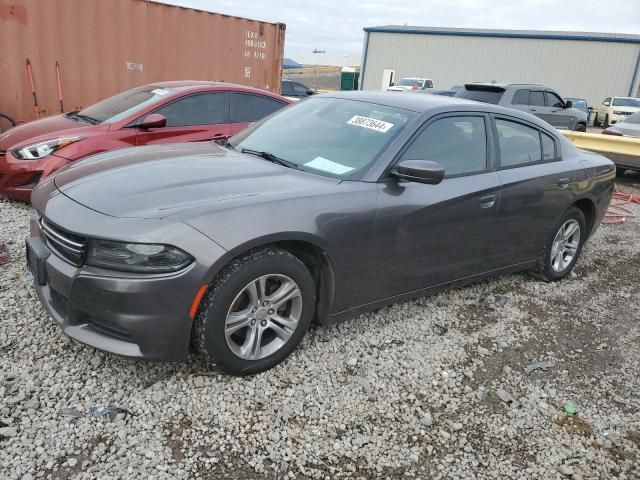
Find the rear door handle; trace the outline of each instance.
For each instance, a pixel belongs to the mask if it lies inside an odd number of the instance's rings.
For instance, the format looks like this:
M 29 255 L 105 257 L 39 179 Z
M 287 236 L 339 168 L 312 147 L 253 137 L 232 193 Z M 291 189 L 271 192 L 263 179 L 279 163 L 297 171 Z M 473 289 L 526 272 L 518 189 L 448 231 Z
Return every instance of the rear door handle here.
M 570 179 L 568 178 L 561 178 L 563 179 L 559 179 L 557 183 L 560 188 L 565 189 L 569 186 L 570 182 Z
M 490 208 L 494 206 L 496 199 L 496 195 L 488 195 L 480 198 L 480 207 L 483 208 Z

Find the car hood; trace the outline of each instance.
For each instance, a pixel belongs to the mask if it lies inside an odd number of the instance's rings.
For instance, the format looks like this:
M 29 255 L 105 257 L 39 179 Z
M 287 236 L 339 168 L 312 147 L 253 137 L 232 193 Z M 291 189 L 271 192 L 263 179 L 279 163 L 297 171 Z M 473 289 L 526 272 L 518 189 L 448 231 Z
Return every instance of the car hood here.
M 110 216 L 132 218 L 163 218 L 202 208 L 223 209 L 238 205 L 299 196 L 327 185 L 334 185 L 340 181 L 277 165 L 253 155 L 242 154 L 208 142 L 131 148 L 104 153 L 69 165 L 52 176 L 56 186 L 64 195 L 93 210 Z
M 8 150 L 17 148 L 39 142 L 54 139 L 60 136 L 76 135 L 81 136 L 97 128 L 109 128 L 105 126 L 98 126 L 80 122 L 70 119 L 63 115 L 58 115 L 26 123 L 15 127 L 0 135 L 0 150 Z
M 621 107 L 616 106 L 612 106 L 611 108 L 616 111 L 622 112 L 624 113 L 631 114 L 640 111 L 640 107 L 620 106 Z

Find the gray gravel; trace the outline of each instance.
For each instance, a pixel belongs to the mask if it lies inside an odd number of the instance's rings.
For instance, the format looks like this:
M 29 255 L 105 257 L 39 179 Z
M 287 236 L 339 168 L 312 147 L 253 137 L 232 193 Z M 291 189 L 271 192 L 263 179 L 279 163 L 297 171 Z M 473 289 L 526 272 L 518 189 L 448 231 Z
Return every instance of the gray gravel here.
M 198 358 L 183 364 L 154 364 L 125 360 L 70 341 L 58 330 L 36 300 L 24 263 L 23 244 L 31 208 L 0 198 L 0 240 L 8 241 L 14 261 L 0 268 L 0 479 L 58 478 L 91 479 L 190 478 L 363 478 L 640 479 L 640 294 L 640 219 L 631 220 L 621 226 L 602 226 L 587 247 L 573 277 L 557 284 L 547 284 L 523 274 L 508 276 L 381 309 L 335 326 L 313 330 L 289 360 L 271 371 L 249 378 L 235 378 L 209 371 Z M 541 361 L 547 369 L 526 369 Z M 578 415 L 563 413 L 569 403 Z

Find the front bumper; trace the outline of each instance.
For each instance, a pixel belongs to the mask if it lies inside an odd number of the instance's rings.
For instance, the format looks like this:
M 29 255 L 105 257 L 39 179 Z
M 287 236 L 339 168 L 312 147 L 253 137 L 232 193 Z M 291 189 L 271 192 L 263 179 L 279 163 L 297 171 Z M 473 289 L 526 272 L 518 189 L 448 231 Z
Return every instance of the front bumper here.
M 43 306 L 68 337 L 98 349 L 131 358 L 161 361 L 178 361 L 186 359 L 189 355 L 192 324 L 189 311 L 195 296 L 201 286 L 208 283 L 204 264 L 197 261 L 179 272 L 168 274 L 129 274 L 83 265 L 78 267 L 70 263 L 57 253 L 55 245 L 51 244 L 41 230 L 37 215 L 33 215 L 31 226 L 31 235 L 27 243 L 36 243 L 48 251 L 43 262 L 44 282 L 34 281 L 36 292 Z M 206 249 L 205 258 L 199 257 L 206 264 L 215 256 L 222 256 L 225 252 L 219 246 L 190 227 L 173 225 L 172 230 L 181 230 L 179 235 L 190 234 L 189 246 L 180 245 L 197 258 L 199 251 Z M 93 224 L 92 217 L 101 216 L 106 228 L 114 228 L 118 220 L 91 211 L 60 195 L 71 214 L 84 210 L 86 217 L 78 221 Z
M 40 180 L 49 175 L 68 163 L 68 160 L 58 157 L 54 155 L 50 155 L 41 160 L 20 160 L 15 158 L 8 150 L 5 154 L 0 154 L 0 193 L 10 198 L 26 202 L 30 201 L 31 193 Z

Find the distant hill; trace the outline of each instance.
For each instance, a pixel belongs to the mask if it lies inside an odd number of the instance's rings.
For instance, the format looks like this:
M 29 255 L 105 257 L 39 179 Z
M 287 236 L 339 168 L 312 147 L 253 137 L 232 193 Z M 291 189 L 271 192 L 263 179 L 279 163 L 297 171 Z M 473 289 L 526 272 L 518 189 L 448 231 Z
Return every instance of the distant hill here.
M 284 58 L 283 63 L 283 68 L 286 69 L 295 68 L 299 68 L 303 67 L 303 65 L 289 58 Z

